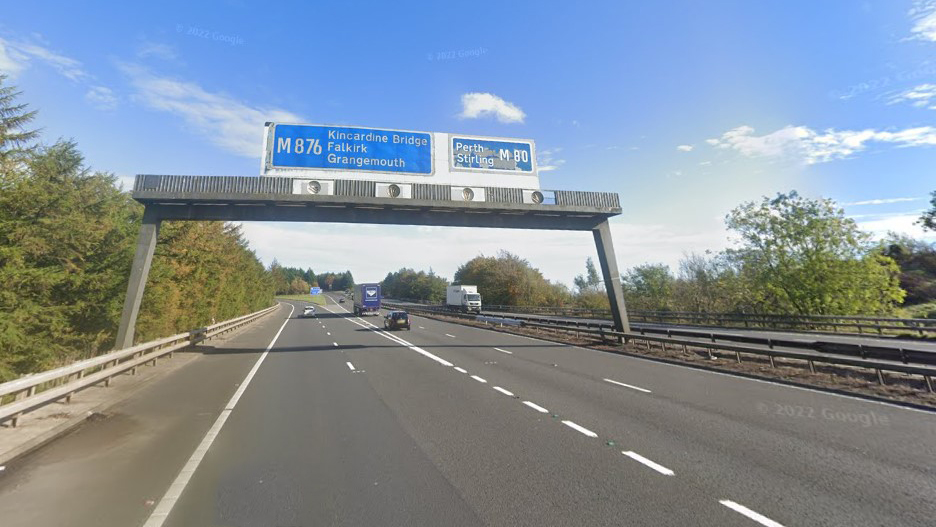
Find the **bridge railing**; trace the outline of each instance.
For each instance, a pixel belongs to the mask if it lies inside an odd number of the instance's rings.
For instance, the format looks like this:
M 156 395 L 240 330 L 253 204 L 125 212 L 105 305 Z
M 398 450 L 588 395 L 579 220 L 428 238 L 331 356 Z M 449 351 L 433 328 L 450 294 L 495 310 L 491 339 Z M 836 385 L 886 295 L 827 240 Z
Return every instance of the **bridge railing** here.
M 109 385 L 112 378 L 126 372 L 135 374 L 137 368 L 148 363 L 155 365 L 158 358 L 170 356 L 173 352 L 198 343 L 204 340 L 241 327 L 275 310 L 277 306 L 272 306 L 263 310 L 229 320 L 157 340 L 114 351 L 107 354 L 73 363 L 69 365 L 24 377 L 0 384 L 0 423 L 8 422 L 15 427 L 22 416 L 47 404 L 61 400 L 70 402 L 72 395 L 86 388 L 100 384 Z

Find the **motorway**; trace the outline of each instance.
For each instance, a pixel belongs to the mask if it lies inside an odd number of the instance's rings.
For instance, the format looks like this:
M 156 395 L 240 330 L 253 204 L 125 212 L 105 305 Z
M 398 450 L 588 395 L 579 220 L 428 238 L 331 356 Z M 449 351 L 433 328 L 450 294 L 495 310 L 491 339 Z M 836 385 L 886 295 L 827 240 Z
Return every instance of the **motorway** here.
M 146 387 L 108 411 L 109 418 L 90 423 L 0 471 L 0 517 L 4 526 L 96 526 L 529 525 L 645 525 L 778 526 L 933 525 L 936 521 L 936 413 L 605 353 L 414 316 L 412 330 L 388 333 L 378 329 L 381 317 L 352 317 L 341 303 L 320 307 L 317 318 L 295 319 L 301 302 L 289 302 L 274 314 Z

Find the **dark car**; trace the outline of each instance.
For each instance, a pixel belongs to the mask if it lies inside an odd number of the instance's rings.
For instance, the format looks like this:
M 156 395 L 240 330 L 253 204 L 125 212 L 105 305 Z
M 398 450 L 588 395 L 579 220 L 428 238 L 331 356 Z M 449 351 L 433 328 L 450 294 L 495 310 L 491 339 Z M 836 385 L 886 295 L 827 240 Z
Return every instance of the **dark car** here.
M 386 330 L 399 329 L 404 329 L 411 330 L 410 320 L 407 312 L 403 311 L 391 311 L 384 317 L 384 327 Z
M 344 303 L 345 302 L 345 298 L 344 297 L 340 297 L 342 298 L 339 298 L 338 302 L 340 303 Z

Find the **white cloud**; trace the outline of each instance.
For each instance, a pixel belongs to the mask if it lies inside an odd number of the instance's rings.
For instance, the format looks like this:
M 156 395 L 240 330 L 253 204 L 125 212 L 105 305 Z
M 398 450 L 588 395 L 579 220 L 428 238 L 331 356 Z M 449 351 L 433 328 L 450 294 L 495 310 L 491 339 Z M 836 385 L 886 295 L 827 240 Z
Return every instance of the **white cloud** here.
M 888 104 L 907 102 L 911 104 L 915 107 L 926 108 L 936 111 L 936 84 L 922 84 L 897 94 L 893 96 L 888 100 Z
M 556 154 L 562 150 L 561 146 L 553 149 L 542 149 L 537 151 L 537 166 L 538 172 L 543 172 L 555 170 L 565 164 L 565 160 L 555 158 Z
M 677 150 L 683 152 L 689 152 L 693 150 L 695 148 L 691 145 L 680 145 L 676 147 Z
M 851 202 L 842 204 L 845 206 L 853 206 L 876 205 L 888 204 L 904 202 L 910 202 L 922 200 L 926 198 L 903 197 L 898 198 L 893 198 L 875 199 Z
M 920 216 L 921 212 L 914 212 L 910 213 L 888 214 L 883 215 L 869 216 L 875 218 L 856 222 L 860 229 L 871 233 L 874 238 L 879 239 L 886 237 L 891 232 L 911 236 L 918 239 L 932 240 L 936 240 L 936 233 L 929 231 L 925 231 L 920 225 L 916 224 Z
M 54 52 L 46 47 L 28 42 L 16 42 L 0 38 L 0 69 L 14 77 L 28 67 L 31 60 L 35 59 L 45 63 L 67 78 L 75 82 L 89 79 L 90 77 L 84 70 L 80 61 L 65 56 Z
M 111 89 L 101 86 L 94 86 L 86 93 L 85 97 L 94 107 L 100 110 L 112 110 L 116 108 L 118 103 L 118 100 Z
M 712 162 L 710 161 L 703 161 L 698 164 L 701 166 L 708 166 L 712 164 Z
M 11 80 L 16 79 L 21 72 L 26 69 L 28 62 L 28 58 L 18 51 L 5 40 L 0 37 L 0 72 L 9 76 Z
M 496 117 L 499 122 L 506 123 L 523 123 L 525 118 L 525 113 L 517 106 L 491 93 L 467 93 L 462 96 L 462 109 L 461 118 L 477 118 L 492 115 Z
M 281 264 L 305 268 L 311 267 L 318 272 L 350 269 L 357 281 L 380 281 L 389 272 L 405 267 L 426 270 L 431 269 L 450 280 L 459 265 L 480 254 L 494 256 L 498 250 L 505 249 L 527 259 L 549 279 L 571 285 L 573 277 L 584 272 L 585 258 L 597 256 L 591 232 L 438 227 L 329 224 L 302 225 L 285 223 L 248 222 L 243 224 L 243 230 L 252 247 L 267 265 L 275 257 Z M 623 270 L 644 263 L 663 262 L 674 270 L 684 253 L 723 250 L 728 244 L 726 231 L 713 221 L 711 230 L 678 228 L 660 224 L 638 224 L 612 220 L 611 225 L 619 269 Z
M 197 84 L 159 76 L 138 65 L 124 64 L 120 67 L 128 76 L 135 91 L 134 98 L 150 108 L 170 113 L 182 118 L 188 126 L 218 146 L 234 154 L 254 158 L 260 154 L 262 125 L 267 121 L 302 122 L 306 120 L 297 115 L 284 110 L 249 105 L 225 94 L 209 92 Z
M 754 134 L 754 128 L 747 126 L 741 126 L 724 133 L 719 139 L 708 139 L 706 142 L 718 148 L 734 150 L 748 157 L 794 157 L 802 159 L 806 164 L 812 164 L 846 158 L 865 149 L 868 143 L 874 142 L 894 144 L 899 147 L 924 146 L 936 146 L 936 127 L 925 126 L 895 131 L 882 131 L 870 129 L 837 131 L 830 129 L 821 132 L 817 132 L 805 126 L 787 126 L 770 134 L 758 136 Z
M 910 16 L 914 23 L 911 31 L 913 38 L 927 41 L 936 42 L 936 1 L 932 0 L 918 0 L 910 11 Z
M 177 59 L 177 55 L 174 48 L 168 44 L 145 41 L 140 46 L 137 52 L 137 57 L 142 58 L 153 57 L 169 61 Z

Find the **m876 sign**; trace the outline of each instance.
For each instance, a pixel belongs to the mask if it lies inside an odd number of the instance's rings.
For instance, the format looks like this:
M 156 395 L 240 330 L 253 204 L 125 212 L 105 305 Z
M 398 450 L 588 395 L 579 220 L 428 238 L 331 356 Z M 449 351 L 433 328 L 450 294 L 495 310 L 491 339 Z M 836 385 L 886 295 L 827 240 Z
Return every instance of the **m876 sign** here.
M 428 175 L 432 173 L 432 138 L 430 133 L 332 126 L 276 124 L 272 136 L 272 167 L 351 170 L 377 172 L 407 173 Z

